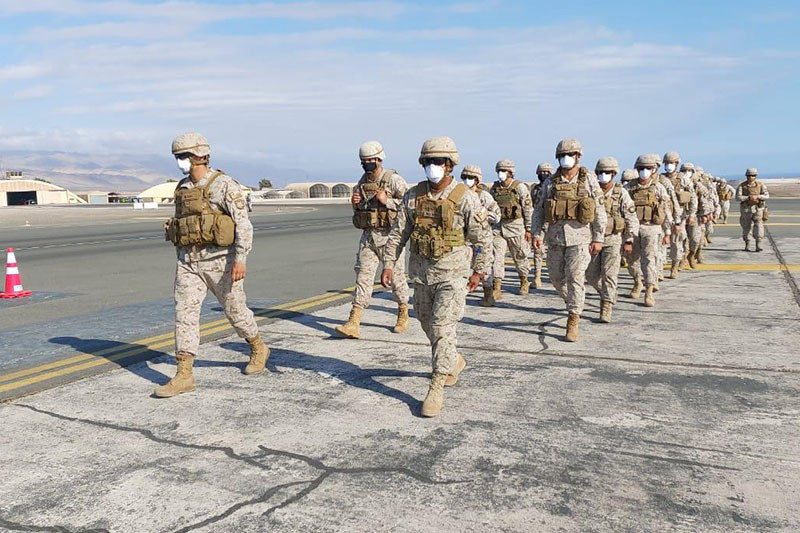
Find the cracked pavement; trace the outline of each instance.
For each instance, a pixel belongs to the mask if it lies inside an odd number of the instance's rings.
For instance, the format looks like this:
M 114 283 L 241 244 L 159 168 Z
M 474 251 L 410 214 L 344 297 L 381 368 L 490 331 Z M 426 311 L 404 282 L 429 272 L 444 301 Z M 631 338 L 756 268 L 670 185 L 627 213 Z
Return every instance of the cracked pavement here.
M 444 413 L 431 421 L 417 416 L 429 375 L 429 347 L 416 320 L 404 336 L 391 333 L 396 305 L 380 293 L 365 314 L 361 341 L 330 339 L 334 326 L 347 318 L 348 304 L 265 325 L 262 330 L 272 349 L 268 373 L 253 378 L 242 375 L 248 346 L 235 336 L 202 346 L 196 369 L 197 391 L 168 400 L 151 399 L 150 392 L 174 372 L 172 354 L 1 405 L 0 464 L 0 530 L 73 532 L 300 531 L 795 531 L 800 529 L 800 365 L 797 355 L 799 305 L 782 271 L 700 271 L 663 283 L 655 309 L 645 308 L 621 294 L 611 326 L 597 323 L 598 299 L 591 289 L 578 343 L 562 342 L 566 312 L 549 284 L 527 297 L 517 297 L 514 282 L 497 308 L 481 308 L 475 292 L 458 333 L 468 365 L 457 386 L 446 389 Z M 711 263 L 776 261 L 773 250 L 759 257 L 738 251 L 740 242 L 720 235 L 707 255 Z M 631 282 L 624 274 L 622 292 Z

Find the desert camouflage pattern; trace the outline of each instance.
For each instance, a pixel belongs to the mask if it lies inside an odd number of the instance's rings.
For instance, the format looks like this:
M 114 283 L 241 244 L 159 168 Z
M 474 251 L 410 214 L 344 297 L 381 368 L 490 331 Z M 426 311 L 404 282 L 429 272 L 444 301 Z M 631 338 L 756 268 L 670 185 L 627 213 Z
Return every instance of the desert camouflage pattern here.
M 515 265 L 519 277 L 528 277 L 530 270 L 530 262 L 528 258 L 530 251 L 530 243 L 523 237 L 531 224 L 533 211 L 533 204 L 529 187 L 520 181 L 515 189 L 519 196 L 524 216 L 520 219 L 501 221 L 493 225 L 493 253 L 494 261 L 491 273 L 495 279 L 504 279 L 506 252 L 509 252 Z M 498 181 L 497 186 L 503 187 Z
M 492 225 L 499 223 L 501 219 L 501 210 L 491 194 L 486 190 L 479 186 L 477 193 L 482 207 L 483 207 L 489 224 Z M 483 286 L 491 287 L 493 282 L 494 266 L 493 265 L 491 271 L 486 276 L 483 281 Z M 494 263 L 494 247 L 492 246 L 484 251 L 491 257 L 487 258 L 492 266 Z M 473 263 L 472 268 L 475 270 L 477 259 L 477 253 L 473 244 Z
M 743 196 L 742 187 L 745 183 L 739 184 L 736 190 L 736 200 L 740 202 L 740 224 L 745 244 L 749 246 L 753 239 L 755 239 L 756 246 L 760 246 L 764 236 L 764 222 L 763 218 L 764 214 L 765 206 L 764 202 L 769 199 L 769 193 L 765 184 L 761 182 L 761 193 L 759 196 L 760 204 L 748 205 L 746 196 Z M 755 171 L 750 175 L 757 175 L 757 169 L 748 169 L 748 172 Z
M 388 238 L 391 228 L 369 228 L 363 230 L 359 242 L 354 270 L 356 274 L 356 287 L 353 298 L 353 305 L 365 309 L 369 304 L 373 291 L 376 274 L 380 265 L 383 261 Z M 400 175 L 393 171 L 385 170 L 380 179 L 372 180 L 368 174 L 364 173 L 358 182 L 358 186 L 385 178 L 383 187 L 387 194 L 386 208 L 397 211 L 402 203 L 402 199 L 407 190 L 407 183 Z M 393 298 L 396 302 L 406 304 L 409 300 L 409 289 L 405 273 L 405 255 L 401 253 L 398 258 L 394 273 L 392 289 Z M 371 147 L 372 151 L 377 148 Z
M 600 295 L 602 301 L 615 303 L 617 298 L 618 278 L 620 269 L 621 247 L 622 243 L 632 243 L 639 230 L 639 222 L 635 210 L 635 205 L 628 192 L 623 187 L 621 194 L 619 213 L 625 221 L 625 231 L 605 236 L 601 253 L 591 258 L 586 271 L 586 281 L 595 288 Z M 607 191 L 602 191 L 602 197 L 613 194 L 614 185 Z
M 588 245 L 563 246 L 549 242 L 547 250 L 547 261 L 549 277 L 551 282 L 565 303 L 568 312 L 580 315 L 584 309 L 585 297 L 585 279 L 586 271 L 591 259 Z
M 645 285 L 656 285 L 662 265 L 659 258 L 663 248 L 662 240 L 664 235 L 671 235 L 673 222 L 672 212 L 669 208 L 670 195 L 661 183 L 657 182 L 655 186 L 655 194 L 666 215 L 663 223 L 659 225 L 647 222 L 640 222 L 638 234 L 634 235 L 633 246 L 633 251 L 628 261 L 628 271 L 635 280 L 644 280 Z M 639 189 L 650 187 L 652 178 L 646 185 L 642 185 L 638 180 L 630 183 L 626 188 L 631 196 Z

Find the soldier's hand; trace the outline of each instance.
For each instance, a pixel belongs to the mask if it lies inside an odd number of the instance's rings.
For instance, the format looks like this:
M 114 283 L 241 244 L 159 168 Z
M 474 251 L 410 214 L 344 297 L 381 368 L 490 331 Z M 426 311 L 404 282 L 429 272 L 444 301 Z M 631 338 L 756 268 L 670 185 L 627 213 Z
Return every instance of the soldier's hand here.
M 589 250 L 591 255 L 594 256 L 598 255 L 598 254 L 602 251 L 603 243 L 597 242 L 592 242 L 590 245 Z
M 233 265 L 231 274 L 232 276 L 232 281 L 235 282 L 239 281 L 245 278 L 246 272 L 246 264 L 242 263 L 236 263 L 236 261 Z
M 706 216 L 701 216 L 700 220 L 701 224 L 706 224 L 708 220 L 708 217 Z
M 751 202 L 757 202 L 759 199 L 757 195 L 750 195 L 749 199 L 750 199 Z
M 625 242 L 627 243 L 624 243 L 622 249 L 624 254 L 628 255 L 632 254 L 633 248 L 633 244 L 629 242 Z
M 533 238 L 533 249 L 538 250 L 542 248 L 542 242 L 541 238 L 537 236 Z
M 374 197 L 378 202 L 385 206 L 388 200 L 388 196 L 385 190 L 379 190 Z
M 689 215 L 687 219 L 687 223 L 688 225 L 692 225 L 694 222 L 694 215 Z
M 389 288 L 392 286 L 393 276 L 393 271 L 390 269 L 383 269 L 381 276 L 381 283 L 384 288 Z
M 358 206 L 356 205 L 360 204 L 362 198 L 359 191 L 354 191 L 352 198 L 352 202 L 353 206 Z
M 526 241 L 530 243 L 532 238 L 531 232 L 530 231 L 526 231 L 524 236 L 525 240 Z
M 473 273 L 469 278 L 467 287 L 469 292 L 476 290 L 481 283 L 482 279 L 481 275 L 477 273 Z
M 663 239 L 662 241 L 664 245 L 669 245 L 671 240 L 671 236 L 669 235 L 664 235 Z

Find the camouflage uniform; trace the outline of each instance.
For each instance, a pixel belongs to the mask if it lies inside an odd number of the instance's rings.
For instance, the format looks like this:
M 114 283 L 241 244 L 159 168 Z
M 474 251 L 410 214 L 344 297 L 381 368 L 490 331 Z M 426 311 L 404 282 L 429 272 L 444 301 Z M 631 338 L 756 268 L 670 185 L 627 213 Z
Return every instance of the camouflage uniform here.
M 499 223 L 501 216 L 499 207 L 491 194 L 486 190 L 479 186 L 478 195 L 481 206 L 484 208 L 488 223 L 492 225 Z M 484 253 L 489 263 L 493 265 L 494 259 L 494 249 L 492 244 Z M 490 272 L 483 280 L 483 287 L 491 287 L 493 283 L 493 276 Z M 473 247 L 475 252 L 473 263 L 473 269 L 477 264 L 478 258 L 477 250 Z
M 691 258 L 696 256 L 702 246 L 705 235 L 705 225 L 700 218 L 712 215 L 714 206 L 713 201 L 707 188 L 703 183 L 698 171 L 695 171 L 692 176 L 692 184 L 697 197 L 697 211 L 691 222 L 687 222 L 687 231 L 689 247 L 687 254 L 690 258 L 690 264 L 693 262 Z
M 670 277 L 674 277 L 685 255 L 688 242 L 687 229 L 688 220 L 692 217 L 692 222 L 696 225 L 696 215 L 698 202 L 696 193 L 691 178 L 686 172 L 693 169 L 693 164 L 681 165 L 681 171 L 662 175 L 668 179 L 673 187 L 680 210 L 679 216 L 674 219 L 673 232 L 670 243 L 670 258 L 672 265 L 672 273 Z
M 375 276 L 379 266 L 383 259 L 391 226 L 383 228 L 369 228 L 363 230 L 359 243 L 354 270 L 356 274 L 356 287 L 353 299 L 353 305 L 364 309 L 369 305 L 375 281 Z M 408 188 L 404 179 L 394 171 L 385 170 L 378 182 L 387 193 L 386 207 L 393 211 L 397 211 L 402 202 L 402 198 Z M 405 257 L 402 253 L 396 260 L 393 279 L 392 290 L 394 300 L 400 304 L 407 304 L 409 300 L 409 290 L 405 273 Z M 364 184 L 370 182 L 369 176 L 365 173 L 358 182 L 359 191 Z M 365 198 L 362 203 L 371 201 Z
M 582 166 L 579 172 L 586 172 L 586 178 L 583 185 L 588 195 L 595 202 L 595 216 L 592 222 L 584 224 L 576 220 L 559 220 L 549 223 L 545 233 L 546 218 L 545 213 L 547 202 L 554 192 L 554 183 L 562 183 L 562 171 L 560 167 L 553 176 L 544 183 L 534 210 L 531 233 L 547 243 L 547 263 L 550 280 L 566 304 L 568 312 L 579 316 L 583 311 L 585 299 L 585 279 L 586 271 L 591 259 L 589 248 L 591 242 L 603 243 L 607 222 L 607 217 L 604 207 L 599 203 L 602 192 L 593 172 Z M 574 183 L 580 179 L 578 174 L 571 181 L 563 183 Z
M 628 271 L 634 279 L 636 284 L 640 285 L 643 279 L 645 286 L 656 286 L 658 279 L 658 263 L 657 258 L 661 248 L 663 235 L 671 235 L 672 215 L 669 205 L 669 194 L 664 186 L 657 181 L 653 183 L 657 176 L 652 176 L 646 185 L 642 185 L 638 180 L 630 183 L 627 188 L 629 194 L 633 198 L 637 191 L 650 188 L 652 186 L 661 210 L 665 215 L 663 222 L 659 224 L 639 218 L 639 232 L 634 236 L 633 251 L 629 259 Z
M 657 176 L 659 182 L 666 189 L 668 198 L 668 207 L 670 211 L 673 224 L 677 221 L 681 220 L 683 215 L 681 207 L 676 194 L 676 191 L 670 179 L 665 174 L 661 174 Z M 663 280 L 663 271 L 667 257 L 671 249 L 671 244 L 663 244 L 662 240 L 657 258 L 657 271 L 659 280 Z
M 543 162 L 538 165 L 536 170 L 539 181 L 531 186 L 531 199 L 534 206 L 537 204 L 539 195 L 544 183 L 552 174 L 554 170 L 552 165 L 547 162 Z M 541 282 L 541 273 L 547 246 L 543 244 L 540 248 L 534 250 L 534 271 L 536 288 L 540 288 Z M 546 224 L 543 229 L 546 233 Z
M 586 279 L 597 291 L 600 295 L 602 302 L 616 303 L 617 298 L 618 275 L 620 270 L 621 248 L 623 243 L 633 243 L 634 237 L 638 232 L 639 224 L 634 204 L 627 191 L 619 184 L 614 184 L 607 190 L 601 190 L 600 202 L 604 207 L 608 219 L 603 246 L 601 253 L 591 258 L 589 265 L 586 271 Z M 614 228 L 614 217 L 624 220 L 624 230 Z M 613 200 L 616 194 L 620 196 L 617 205 Z
M 704 229 L 705 243 L 710 243 L 714 232 L 714 217 L 718 215 L 719 209 L 719 198 L 716 185 L 711 174 L 703 174 L 702 179 L 705 186 L 708 192 L 708 197 L 711 203 L 711 213 L 708 217 Z
M 718 186 L 718 195 L 720 198 L 720 209 L 721 221 L 723 224 L 727 223 L 731 201 L 736 195 L 736 189 L 729 184 L 723 179 Z
M 489 256 L 481 252 L 490 248 L 491 236 L 486 213 L 477 195 L 470 191 L 466 191 L 456 209 L 453 225 L 453 230 L 463 230 L 467 242 L 472 244 L 477 251 L 473 260 L 473 251 L 469 245 L 457 246 L 437 260 L 426 258 L 412 251 L 409 262 L 409 277 L 414 283 L 414 312 L 431 344 L 433 373 L 450 375 L 454 373 L 458 356 L 456 328 L 464 313 L 467 291 L 467 280 L 473 271 L 484 274 L 489 270 Z M 403 198 L 396 222 L 389 235 L 385 255 L 385 268 L 393 269 L 400 252 L 411 237 L 416 219 L 416 203 L 419 190 L 428 190 L 426 181 L 415 187 L 410 188 Z M 435 200 L 447 198 L 459 184 L 454 180 L 440 192 L 427 191 L 428 198 Z
M 209 203 L 218 210 L 230 215 L 235 224 L 235 240 L 232 246 L 177 247 L 177 263 L 174 287 L 176 316 L 175 335 L 177 352 L 197 356 L 200 339 L 200 315 L 202 303 L 209 289 L 222 306 L 225 314 L 239 336 L 246 339 L 257 337 L 259 332 L 253 313 L 247 306 L 242 280 L 232 283 L 231 270 L 234 262 L 244 264 L 252 247 L 253 229 L 247 214 L 246 203 L 239 184 L 227 175 L 222 174 L 215 179 L 209 189 Z M 177 189 L 190 189 L 204 186 L 215 171 L 209 169 L 208 173 L 195 184 L 187 177 L 179 182 Z
M 740 224 L 742 228 L 743 236 L 745 243 L 745 250 L 749 251 L 751 242 L 754 237 L 757 252 L 762 250 L 761 244 L 765 234 L 764 227 L 764 216 L 766 209 L 766 200 L 769 199 L 769 193 L 765 184 L 756 180 L 758 174 L 757 169 L 751 168 L 746 171 L 746 177 L 756 177 L 756 179 L 751 184 L 748 180 L 738 185 L 736 192 L 736 200 L 740 202 Z M 750 202 L 750 194 L 757 196 L 757 202 Z M 750 191 L 746 191 L 743 189 L 752 187 L 756 190 Z
M 515 264 L 518 275 L 521 280 L 527 280 L 530 270 L 530 262 L 528 257 L 530 250 L 530 245 L 524 236 L 531 224 L 533 206 L 529 189 L 523 182 L 517 182 L 514 191 L 522 209 L 521 217 L 503 219 L 493 226 L 493 248 L 494 262 L 492 270 L 492 274 L 495 280 L 503 280 L 505 272 L 505 256 L 508 249 Z M 497 181 L 492 187 L 491 192 L 496 202 L 501 194 L 508 191 L 514 183 L 513 176 L 507 179 L 508 183 Z M 505 162 L 511 163 L 505 160 L 498 163 L 498 168 L 506 168 L 499 165 Z M 508 166 L 513 168 L 513 162 Z

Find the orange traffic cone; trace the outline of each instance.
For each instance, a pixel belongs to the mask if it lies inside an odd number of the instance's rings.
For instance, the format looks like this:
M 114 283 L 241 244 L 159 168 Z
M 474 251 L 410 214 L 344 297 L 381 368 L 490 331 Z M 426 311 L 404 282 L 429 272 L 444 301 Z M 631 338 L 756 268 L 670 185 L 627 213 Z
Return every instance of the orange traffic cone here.
M 14 250 L 13 248 L 7 248 L 7 264 L 5 286 L 5 292 L 0 293 L 0 298 L 6 299 L 30 296 L 33 293 L 24 290 L 16 261 Z

